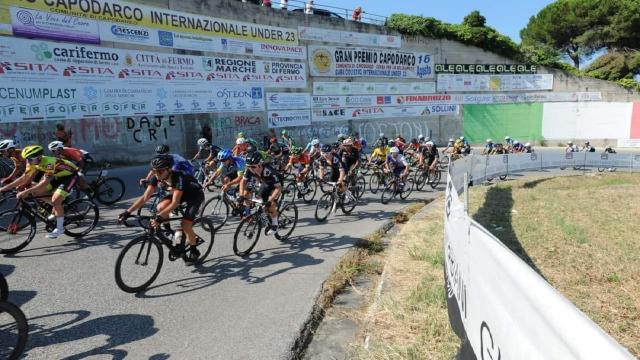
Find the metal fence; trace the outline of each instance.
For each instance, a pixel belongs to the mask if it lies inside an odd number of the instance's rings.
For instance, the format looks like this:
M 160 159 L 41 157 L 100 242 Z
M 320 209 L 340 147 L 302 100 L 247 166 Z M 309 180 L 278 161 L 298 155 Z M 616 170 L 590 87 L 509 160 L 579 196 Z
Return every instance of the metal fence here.
M 352 17 L 354 9 L 338 7 L 316 3 L 314 3 L 312 8 L 315 12 L 314 16 L 324 16 L 336 19 L 352 20 Z M 363 8 L 360 22 L 378 25 L 383 25 L 386 23 L 387 17 L 385 16 L 369 13 Z M 302 13 L 304 13 L 305 7 L 307 2 L 300 0 L 288 0 L 286 11 L 292 11 Z M 272 8 L 277 9 L 281 9 L 281 4 L 280 0 L 272 0 Z M 261 0 L 241 0 L 244 2 L 250 2 L 258 4 L 261 4 Z

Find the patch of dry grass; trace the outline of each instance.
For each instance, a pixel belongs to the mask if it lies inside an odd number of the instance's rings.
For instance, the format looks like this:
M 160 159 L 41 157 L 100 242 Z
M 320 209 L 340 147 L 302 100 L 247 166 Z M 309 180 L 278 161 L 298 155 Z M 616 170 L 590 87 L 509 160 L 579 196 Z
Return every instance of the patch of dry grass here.
M 443 274 L 443 200 L 438 200 L 428 211 L 424 217 L 410 220 L 390 242 L 389 248 L 385 252 L 385 289 L 378 305 L 366 311 L 369 320 L 361 330 L 363 340 L 353 346 L 354 359 L 451 359 L 455 354 L 460 343 L 450 327 L 447 313 Z M 370 336 L 370 347 L 366 350 L 362 344 L 365 336 Z
M 636 356 L 640 356 L 640 253 L 640 176 L 635 174 L 616 173 L 534 180 L 530 178 L 483 188 L 472 188 L 470 199 L 470 212 L 472 216 L 530 264 L 555 287 L 608 333 Z

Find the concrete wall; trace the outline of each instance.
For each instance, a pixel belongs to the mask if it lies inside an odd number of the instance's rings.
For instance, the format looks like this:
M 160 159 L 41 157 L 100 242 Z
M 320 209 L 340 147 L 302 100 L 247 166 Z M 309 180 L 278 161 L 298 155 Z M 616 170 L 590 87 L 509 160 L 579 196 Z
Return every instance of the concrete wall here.
M 196 139 L 200 137 L 202 125 L 206 123 L 213 129 L 215 143 L 224 146 L 231 146 L 238 131 L 243 131 L 258 141 L 267 133 L 266 112 L 252 113 L 179 115 L 169 117 L 84 119 L 63 122 L 73 131 L 75 145 L 110 160 L 129 162 L 147 161 L 155 144 L 168 143 L 176 153 L 191 154 L 195 151 Z M 261 7 L 233 0 L 169 0 L 165 1 L 134 1 L 141 3 L 199 14 L 206 14 L 217 17 L 291 28 L 301 25 L 348 31 L 399 35 L 384 27 L 344 20 L 313 16 Z M 400 132 L 406 138 L 416 137 L 420 134 L 429 135 L 439 143 L 443 143 L 450 137 L 460 136 L 462 132 L 462 115 L 426 118 L 412 117 L 400 119 L 370 120 L 325 123 L 311 126 L 290 129 L 297 140 L 305 143 L 312 137 L 318 137 L 323 141 L 333 140 L 341 132 L 358 131 L 369 140 L 375 139 L 380 131 L 390 136 Z M 434 63 L 513 63 L 513 61 L 478 48 L 451 41 L 410 36 L 403 38 L 403 49 L 426 51 L 434 55 Z M 543 69 L 555 75 L 554 91 L 602 91 L 605 101 L 640 101 L 640 96 L 609 82 L 570 76 L 554 69 Z M 24 122 L 16 124 L 0 124 L 0 135 L 14 138 L 24 145 L 34 142 L 45 144 L 52 140 L 55 122 Z M 314 80 L 332 81 L 328 78 L 315 79 L 309 75 L 307 92 L 311 92 Z M 202 52 L 191 52 L 175 50 L 179 54 L 207 55 Z M 164 51 L 160 49 L 141 46 L 141 50 Z M 278 91 L 303 91 L 306 89 L 278 89 Z M 335 80 L 343 81 L 360 80 L 356 78 L 343 78 Z M 301 41 L 302 45 L 317 43 Z M 118 44 L 118 47 L 127 48 L 125 44 Z M 385 79 L 374 79 L 379 82 Z M 102 43 L 107 46 L 114 44 Z

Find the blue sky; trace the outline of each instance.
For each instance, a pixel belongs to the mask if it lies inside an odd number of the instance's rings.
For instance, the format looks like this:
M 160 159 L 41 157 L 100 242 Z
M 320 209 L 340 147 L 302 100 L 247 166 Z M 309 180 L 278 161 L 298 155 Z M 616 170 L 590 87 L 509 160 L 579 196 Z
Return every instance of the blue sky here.
M 479 10 L 487 19 L 487 24 L 495 28 L 500 32 L 510 37 L 515 41 L 520 43 L 519 31 L 526 26 L 530 17 L 536 14 L 547 5 L 553 2 L 552 0 L 455 0 L 428 1 L 422 0 L 314 0 L 317 5 L 326 5 L 352 9 L 358 6 L 362 6 L 363 10 L 375 14 L 388 16 L 394 13 L 404 13 L 434 17 L 443 21 L 451 23 L 461 23 L 464 16 L 474 10 Z M 291 5 L 295 3 L 290 0 Z M 277 0 L 273 3 L 280 3 Z

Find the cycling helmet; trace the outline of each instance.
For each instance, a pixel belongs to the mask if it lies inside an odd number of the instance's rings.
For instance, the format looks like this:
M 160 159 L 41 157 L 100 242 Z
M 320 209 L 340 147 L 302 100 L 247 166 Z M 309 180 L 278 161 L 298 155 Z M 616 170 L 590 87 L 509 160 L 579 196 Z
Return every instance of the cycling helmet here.
M 424 135 L 420 134 L 418 137 L 419 140 L 423 140 L 425 138 Z
M 288 131 L 286 129 L 281 131 L 281 135 L 288 135 Z
M 33 158 L 41 155 L 44 153 L 44 149 L 40 146 L 38 145 L 32 145 L 24 148 L 21 153 L 21 156 L 25 159 Z
M 239 132 L 237 135 L 237 138 L 245 138 L 245 134 L 243 132 Z
M 62 149 L 64 146 L 63 142 L 59 141 L 53 141 L 48 145 L 48 149 L 52 152 L 56 151 L 54 150 Z
M 346 135 L 342 134 L 340 134 L 337 136 L 337 140 L 340 141 L 342 141 L 346 139 L 347 138 Z
M 428 141 L 424 144 L 428 146 L 432 146 L 435 144 L 431 141 Z
M 226 149 L 222 149 L 224 150 L 219 151 L 217 157 L 217 158 L 219 161 L 223 161 L 228 159 L 232 157 L 232 153 L 231 150 Z
M 293 147 L 290 149 L 290 153 L 294 156 L 298 156 L 302 153 L 302 149 L 299 147 Z
M 257 148 L 250 144 L 247 148 L 246 151 L 248 153 L 253 153 L 257 151 Z
M 353 140 L 349 138 L 345 139 L 342 143 L 343 145 L 348 146 L 352 146 L 353 144 Z
M 460 136 L 459 138 L 460 140 L 464 140 L 466 138 L 464 136 Z
M 569 145 L 572 145 L 574 143 L 571 141 L 567 141 L 568 146 Z
M 163 155 L 158 155 L 153 158 L 151 162 L 151 165 L 152 169 L 167 169 L 172 167 L 174 162 L 172 156 L 167 154 L 161 154 Z
M 389 140 L 388 142 L 388 146 L 392 146 L 391 147 L 395 146 L 395 144 L 396 144 L 394 140 Z
M 450 142 L 451 142 L 451 143 L 455 141 L 453 140 L 455 139 L 451 138 L 447 141 Z
M 246 141 L 243 137 L 239 137 L 236 141 L 236 145 L 241 145 L 246 143 Z
M 385 136 L 384 133 L 379 133 L 379 138 L 383 138 Z
M 505 139 L 506 140 L 510 140 L 511 138 L 509 136 L 505 136 L 504 140 Z
M 156 154 L 168 154 L 170 150 L 169 146 L 165 144 L 161 144 L 163 145 L 158 145 L 155 149 Z
M 397 147 L 392 147 L 389 151 L 391 154 L 395 154 L 399 153 L 399 149 Z
M 528 148 L 529 147 L 531 147 L 531 144 L 529 143 L 525 143 L 525 145 L 524 146 Z
M 201 147 L 208 145 L 209 145 L 209 141 L 205 138 L 201 138 L 197 141 L 197 145 Z
M 493 142 L 492 139 L 488 138 L 487 140 L 486 138 L 486 143 L 492 143 Z
M 321 148 L 321 152 L 324 153 L 328 153 L 332 151 L 332 147 L 328 144 L 324 144 Z
M 246 159 L 246 164 L 249 165 L 258 165 L 262 161 L 262 157 L 259 153 L 255 152 L 250 154 L 249 154 Z
M 319 139 L 314 139 L 311 141 L 311 145 L 314 146 L 319 145 L 320 143 Z
M 0 151 L 4 151 L 10 149 L 10 148 L 14 148 L 16 147 L 14 141 L 9 139 L 4 140 L 0 141 Z

